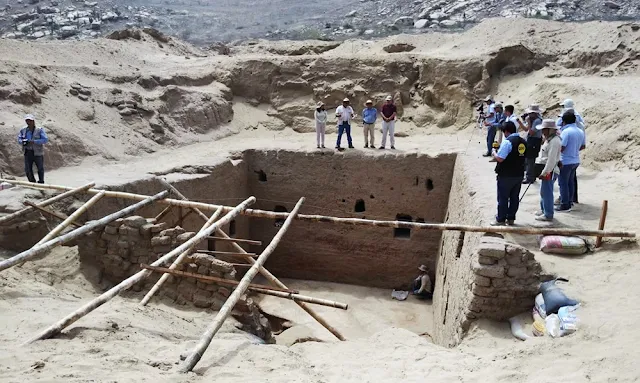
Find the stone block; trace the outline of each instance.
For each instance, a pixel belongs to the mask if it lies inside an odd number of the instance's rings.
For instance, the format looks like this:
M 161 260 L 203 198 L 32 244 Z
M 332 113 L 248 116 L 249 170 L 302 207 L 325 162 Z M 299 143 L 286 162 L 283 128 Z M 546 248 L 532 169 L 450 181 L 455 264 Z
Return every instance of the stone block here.
M 167 224 L 163 222 L 164 223 L 160 223 L 152 225 L 150 228 L 151 233 L 159 233 L 163 231 L 168 226 Z
M 147 256 L 138 256 L 138 258 L 137 262 L 140 264 L 149 264 L 150 262 L 150 258 Z
M 506 256 L 506 261 L 508 265 L 518 265 L 522 263 L 523 261 L 523 256 L 520 254 L 511 254 Z
M 498 261 L 498 260 L 494 258 L 484 256 L 480 255 L 479 257 L 478 255 L 478 262 L 483 265 L 493 265 L 499 262 Z
M 224 273 L 231 273 L 233 272 L 235 276 L 235 270 L 233 266 L 230 263 L 226 262 L 216 259 L 212 259 L 211 265 L 211 269 L 215 269 L 223 272 Z
M 117 247 L 123 249 L 128 249 L 129 247 L 129 242 L 125 241 L 126 240 L 121 240 L 116 243 L 116 245 Z
M 124 224 L 132 228 L 140 229 L 143 225 L 147 224 L 147 220 L 144 218 L 140 216 L 129 216 L 131 217 L 124 218 Z
M 202 266 L 204 266 L 208 269 L 210 268 L 212 263 L 215 259 L 212 255 L 205 254 L 199 253 L 195 253 L 189 257 L 189 262 L 192 262 Z
M 486 287 L 480 286 L 474 283 L 472 287 L 472 293 L 477 296 L 484 297 L 497 297 L 498 293 L 496 290 L 490 287 Z
M 235 269 L 230 272 L 223 275 L 223 278 L 232 280 L 236 280 L 236 273 Z
M 119 248 L 117 254 L 123 258 L 124 259 L 128 259 L 130 254 L 130 252 L 128 248 Z
M 482 265 L 475 261 L 472 265 L 473 271 L 478 275 L 490 278 L 503 278 L 505 274 L 504 266 L 494 265 L 491 266 L 487 265 Z
M 141 236 L 146 239 L 150 239 L 152 236 L 152 229 L 154 225 L 149 223 L 144 224 L 146 225 L 141 226 L 140 231 Z
M 116 227 L 116 228 L 121 226 L 124 220 L 121 218 L 107 224 L 107 226 Z
M 109 248 L 108 246 L 107 253 L 109 255 L 117 255 L 118 253 L 118 248 L 114 246 L 110 246 Z
M 498 298 L 506 298 L 511 299 L 509 298 L 514 298 L 516 294 L 514 291 L 501 291 L 499 292 L 498 293 Z
M 152 249 L 153 253 L 154 253 L 159 256 L 162 256 L 166 254 L 172 250 L 172 247 L 169 245 L 164 245 L 162 246 L 154 246 Z
M 480 286 L 487 287 L 491 286 L 491 279 L 489 278 L 477 275 L 475 277 L 475 283 Z
M 501 259 L 505 257 L 506 253 L 505 251 L 505 247 L 504 243 L 500 244 L 501 243 L 481 243 L 477 249 L 476 252 L 480 255 L 497 259 Z
M 136 237 L 140 235 L 139 233 L 139 229 L 134 228 L 124 225 L 123 225 L 119 227 L 118 231 L 120 235 L 124 235 L 130 237 Z
M 506 249 L 507 254 L 521 256 L 524 254 L 528 252 L 528 250 L 527 249 L 517 245 L 511 243 L 507 243 L 505 251 Z
M 118 234 L 118 228 L 116 227 L 110 226 L 106 226 L 104 230 L 104 232 L 110 234 L 114 234 L 112 235 Z
M 159 235 L 162 236 L 176 237 L 181 234 L 185 233 L 185 230 L 178 226 L 178 227 L 167 229 L 160 232 Z
M 194 237 L 196 234 L 197 233 L 190 232 L 186 232 L 182 234 L 179 234 L 176 239 L 178 243 L 182 244 L 183 243 Z
M 219 287 L 217 290 L 217 293 L 225 298 L 227 298 L 230 296 L 231 292 L 228 288 L 223 287 Z
M 148 256 L 149 254 L 150 249 L 147 247 L 137 245 L 135 246 L 130 246 L 130 247 L 132 250 L 132 254 L 136 256 Z
M 512 266 L 508 268 L 507 275 L 510 277 L 520 277 L 524 276 L 527 272 L 527 267 L 522 267 Z
M 116 242 L 119 240 L 119 236 L 116 234 L 108 234 L 106 231 L 102 233 L 101 238 L 102 239 L 109 242 Z
M 171 238 L 170 236 L 166 236 L 160 235 L 162 236 L 157 236 L 152 238 L 151 241 L 151 245 L 155 247 L 156 246 L 170 245 L 171 243 Z
M 194 263 L 189 263 L 184 266 L 186 266 L 185 269 L 186 272 L 195 273 L 197 273 L 198 269 L 198 265 Z
M 96 246 L 99 248 L 106 248 L 107 246 L 107 241 L 100 239 L 96 241 Z
M 197 273 L 200 274 L 207 275 L 208 273 L 209 268 L 203 265 L 200 265 L 197 270 Z

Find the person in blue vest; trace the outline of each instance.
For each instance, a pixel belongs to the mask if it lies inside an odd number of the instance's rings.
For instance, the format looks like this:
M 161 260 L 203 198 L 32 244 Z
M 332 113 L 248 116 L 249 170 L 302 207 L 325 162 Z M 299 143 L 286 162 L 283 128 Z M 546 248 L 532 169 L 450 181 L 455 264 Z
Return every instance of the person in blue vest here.
M 45 171 L 44 164 L 44 146 L 49 140 L 43 127 L 36 127 L 34 115 L 29 114 L 25 116 L 25 121 L 27 125 L 20 130 L 17 139 L 18 143 L 22 150 L 24 155 L 25 171 L 28 180 L 35 183 L 36 181 L 33 171 L 33 165 L 36 165 L 38 176 L 38 183 L 43 184 Z
M 490 224 L 493 226 L 504 226 L 505 224 L 514 225 L 519 205 L 519 196 L 525 169 L 525 161 L 527 148 L 526 141 L 519 136 L 516 132 L 516 127 L 513 122 L 508 121 L 501 125 L 505 138 L 498 149 L 492 151 L 492 156 L 497 162 L 495 169 L 497 176 L 497 196 L 498 206 L 495 221 Z

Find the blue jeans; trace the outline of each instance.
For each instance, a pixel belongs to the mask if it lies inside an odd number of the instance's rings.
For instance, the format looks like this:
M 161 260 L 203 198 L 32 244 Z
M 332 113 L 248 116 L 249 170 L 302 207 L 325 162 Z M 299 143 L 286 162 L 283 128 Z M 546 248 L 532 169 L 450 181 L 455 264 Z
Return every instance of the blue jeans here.
M 515 221 L 517 212 L 519 207 L 519 198 L 522 182 L 522 177 L 503 177 L 497 176 L 497 189 L 498 211 L 496 217 L 496 222 Z
M 558 182 L 560 191 L 561 208 L 566 209 L 570 208 L 572 204 L 575 191 L 574 177 L 576 176 L 576 170 L 580 164 L 563 164 L 560 170 L 560 174 L 558 178 Z
M 488 127 L 487 138 L 487 154 L 490 155 L 492 151 L 493 145 L 494 140 L 495 142 L 496 130 L 497 128 L 494 126 L 490 126 Z
M 352 147 L 351 127 L 349 123 L 343 122 L 340 126 L 339 124 L 338 136 L 336 144 L 336 147 L 339 148 L 341 144 L 341 139 L 344 132 L 346 132 L 349 147 Z
M 540 208 L 546 218 L 552 219 L 554 215 L 554 200 L 553 191 L 554 183 L 556 179 L 556 175 L 554 173 L 553 176 L 550 180 L 542 180 L 540 188 Z
M 33 170 L 33 165 L 35 164 L 37 169 L 38 177 L 38 183 L 44 183 L 44 160 L 43 156 L 35 156 L 33 150 L 25 150 L 24 156 L 25 164 L 25 172 L 27 177 L 30 182 L 36 182 Z

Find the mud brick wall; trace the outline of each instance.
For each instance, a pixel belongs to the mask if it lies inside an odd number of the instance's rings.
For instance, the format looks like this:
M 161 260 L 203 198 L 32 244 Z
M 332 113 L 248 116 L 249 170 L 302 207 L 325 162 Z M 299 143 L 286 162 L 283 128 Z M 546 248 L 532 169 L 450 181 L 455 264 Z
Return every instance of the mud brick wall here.
M 144 217 L 134 216 L 117 220 L 78 241 L 78 247 L 81 261 L 91 263 L 99 269 L 102 279 L 115 284 L 140 271 L 140 264 L 150 264 L 176 247 L 193 237 L 195 233 L 186 231 L 180 227 L 166 229 L 166 224 L 151 224 Z M 219 309 L 230 293 L 230 289 L 205 281 L 198 281 L 192 278 L 170 276 L 158 294 L 169 298 L 180 304 L 192 303 L 195 307 Z M 236 279 L 236 271 L 231 264 L 218 260 L 207 254 L 194 253 L 179 266 L 179 270 L 229 279 Z M 138 291 L 148 291 L 161 275 L 155 272 L 152 276 L 133 288 Z
M 0 248 L 6 249 L 12 251 L 20 252 L 30 248 L 43 238 L 48 233 L 47 220 L 38 213 L 32 213 L 19 218 L 0 226 Z

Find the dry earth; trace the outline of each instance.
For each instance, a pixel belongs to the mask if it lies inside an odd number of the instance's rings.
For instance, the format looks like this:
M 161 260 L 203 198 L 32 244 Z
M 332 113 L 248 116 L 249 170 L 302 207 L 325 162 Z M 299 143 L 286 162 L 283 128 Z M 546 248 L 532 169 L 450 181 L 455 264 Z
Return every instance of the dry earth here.
M 349 41 L 342 43 L 278 42 L 235 47 L 230 56 L 206 54 L 186 44 L 143 33 L 140 39 L 34 43 L 0 40 L 0 117 L 1 124 L 0 162 L 3 172 L 20 175 L 21 159 L 14 138 L 24 113 L 32 111 L 52 134 L 48 153 L 49 183 L 76 185 L 93 180 L 110 185 L 173 171 L 197 173 L 243 148 L 275 148 L 315 150 L 311 119 L 313 102 L 321 99 L 333 107 L 347 94 L 359 109 L 365 99 L 393 93 L 403 112 L 397 147 L 403 152 L 435 153 L 456 150 L 488 182 L 475 186 L 478 196 L 486 196 L 488 223 L 495 199 L 491 165 L 480 157 L 482 137 L 472 126 L 474 102 L 490 93 L 520 109 L 537 101 L 554 117 L 560 100 L 571 95 L 587 121 L 588 144 L 580 174 L 581 203 L 574 213 L 557 217 L 561 225 L 595 228 L 602 199 L 610 200 L 608 227 L 637 231 L 640 227 L 629 209 L 640 202 L 639 159 L 637 91 L 640 82 L 637 71 L 639 27 L 624 23 L 563 24 L 540 21 L 490 20 L 461 35 L 398 36 L 376 41 Z M 640 313 L 632 297 L 639 296 L 636 243 L 612 241 L 596 253 L 574 259 L 535 253 L 546 269 L 571 279 L 565 290 L 582 301 L 580 332 L 566 338 L 515 341 L 504 323 L 477 323 L 459 348 L 441 349 L 414 332 L 430 331 L 429 318 L 424 318 L 425 328 L 414 328 L 416 319 L 373 315 L 397 310 L 382 291 L 371 292 L 338 285 L 299 285 L 323 299 L 337 296 L 358 308 L 349 314 L 318 310 L 330 320 L 344 325 L 349 342 L 335 343 L 325 332 L 289 307 L 275 307 L 325 342 L 307 342 L 290 347 L 257 345 L 228 323 L 196 369 L 194 377 L 175 373 L 182 352 L 191 349 L 211 317 L 209 312 L 179 310 L 162 304 L 140 309 L 130 296 L 119 297 L 76 324 L 61 337 L 22 348 L 19 343 L 97 294 L 94 287 L 82 277 L 74 251 L 58 250 L 43 260 L 4 272 L 0 281 L 0 307 L 3 329 L 0 333 L 0 381 L 298 381 L 302 382 L 389 381 L 515 381 L 628 382 L 640 380 L 638 318 Z M 532 225 L 537 202 L 535 185 L 524 198 L 519 221 Z M 14 189 L 1 192 L 0 201 L 4 211 L 16 209 L 25 191 Z M 535 250 L 535 238 L 517 236 L 512 239 Z M 86 102 L 69 92 L 88 93 Z M 414 331 L 391 328 L 391 322 Z M 358 151 L 349 155 L 383 155 Z M 410 52 L 386 53 L 390 51 L 412 48 Z

